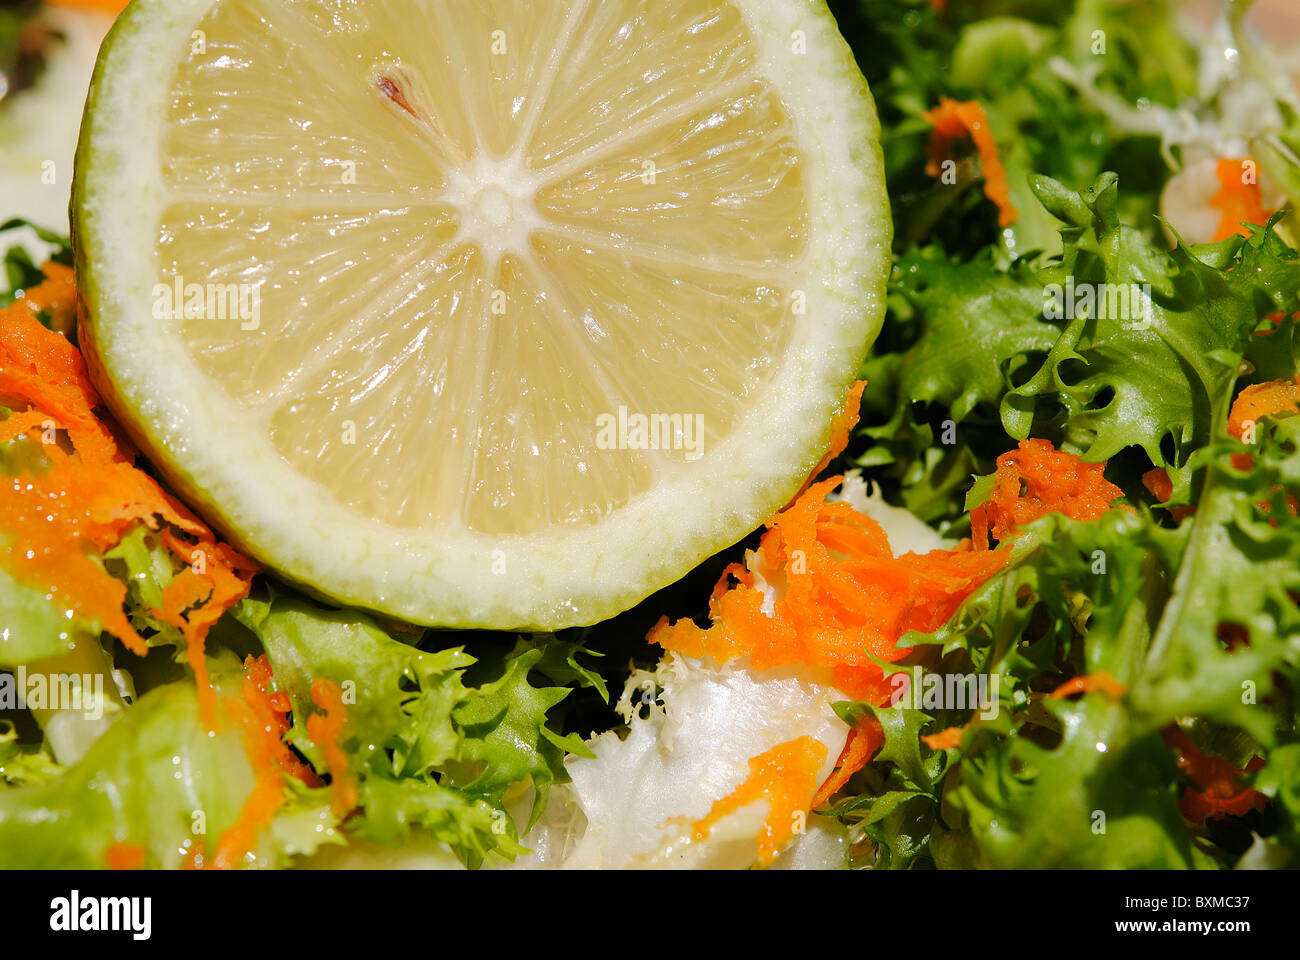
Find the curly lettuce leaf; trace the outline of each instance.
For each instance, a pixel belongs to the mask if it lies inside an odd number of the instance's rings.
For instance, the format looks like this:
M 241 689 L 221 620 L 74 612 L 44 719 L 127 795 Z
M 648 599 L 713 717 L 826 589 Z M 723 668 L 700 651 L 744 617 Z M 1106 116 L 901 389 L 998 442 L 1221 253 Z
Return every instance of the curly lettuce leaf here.
M 1261 424 L 1250 471 L 1232 459 L 1248 448 L 1234 441 L 1206 450 L 1195 458 L 1200 486 L 1197 513 L 1172 530 L 1148 514 L 1116 509 L 1087 524 L 1052 515 L 1032 525 L 1017 543 L 1012 565 L 971 595 L 950 621 L 933 635 L 908 635 L 903 642 L 943 671 L 968 672 L 996 677 L 998 714 L 875 711 L 886 731 L 886 746 L 858 779 L 857 791 L 831 811 L 849 823 L 859 822 L 879 847 L 878 864 L 922 862 L 1014 868 L 1181 868 L 1231 866 L 1246 852 L 1221 827 L 1184 824 L 1178 802 L 1187 786 L 1161 733 L 1176 725 L 1204 752 L 1244 769 L 1256 755 L 1266 763 L 1253 782 L 1275 800 L 1280 828 L 1256 817 L 1248 821 L 1273 860 L 1289 858 L 1294 847 L 1288 759 L 1298 734 L 1291 693 L 1300 686 L 1300 526 L 1289 491 L 1300 489 L 1300 416 Z M 1048 696 L 1068 679 L 1105 672 L 1123 687 L 1119 695 L 1100 689 L 1073 700 Z M 941 767 L 919 739 L 933 717 L 933 728 L 963 726 L 962 738 Z M 1238 635 L 1232 645 L 1222 639 L 1225 624 Z
M 551 783 L 567 781 L 564 763 L 566 752 L 587 757 L 593 756 L 577 733 L 562 737 L 547 727 L 547 713 L 569 695 L 568 687 L 535 687 L 528 676 L 543 656 L 541 649 L 532 649 L 507 658 L 503 676 L 474 690 L 456 708 L 451 717 L 463 737 L 460 760 L 481 768 L 481 772 L 465 788 L 500 803 L 508 786 L 530 780 L 536 791 L 529 827 L 535 823 L 545 805 Z
M 916 338 L 901 355 L 897 383 L 900 394 L 915 403 L 942 404 L 959 425 L 982 403 L 995 408 L 1010 385 L 1009 374 L 1030 356 L 1046 354 L 1058 340 L 1060 331 L 1043 317 L 1044 301 L 1040 286 L 1022 262 L 1000 271 L 988 252 L 964 263 L 953 263 L 934 247 L 903 256 L 897 267 L 895 293 L 906 300 L 919 321 Z
M 1270 798 L 1273 808 L 1278 814 L 1280 825 L 1275 835 L 1268 838 L 1257 838 L 1256 844 L 1269 852 L 1264 859 L 1264 866 L 1292 866 L 1300 861 L 1300 743 L 1290 743 L 1269 752 L 1267 767 L 1255 775 L 1253 786 Z
M 1271 228 L 1209 246 L 1163 251 L 1141 232 L 1120 224 L 1118 178 L 1109 173 L 1081 193 L 1043 177 L 1034 184 L 1041 206 L 1060 221 L 1063 253 L 1056 258 L 1004 263 L 987 252 L 966 263 L 952 263 L 939 247 L 911 251 L 901 258 L 891 283 L 889 323 L 861 374 L 871 385 L 864 397 L 858 466 L 872 469 L 894 499 L 930 522 L 960 522 L 970 476 L 991 474 L 995 458 L 1026 436 L 1043 437 L 1091 462 L 1126 455 L 1167 470 L 1175 486 L 1174 503 L 1191 502 L 1194 451 L 1226 439 L 1227 412 L 1244 368 L 1257 380 L 1294 378 L 1300 354 L 1297 325 L 1285 321 L 1269 336 L 1258 336 L 1272 317 L 1300 311 L 1300 256 Z M 1119 480 L 1131 496 L 1141 491 L 1134 475 Z
M 1028 264 L 1000 267 L 989 252 L 967 263 L 952 262 L 938 246 L 907 252 L 896 266 L 890 290 L 890 322 L 861 376 L 870 383 L 863 400 L 863 424 L 858 433 L 868 444 L 856 463 L 872 470 L 872 477 L 896 486 L 901 504 L 925 521 L 958 520 L 963 513 L 960 498 L 972 474 L 991 471 L 994 460 L 1010 443 L 998 418 L 998 408 L 1022 368 L 1042 362 L 1059 337 L 1059 329 L 1044 319 L 1042 290 Z
M 360 800 L 365 813 L 349 833 L 352 837 L 387 848 L 402 847 L 409 843 L 415 830 L 422 830 L 425 835 L 447 845 L 463 863 L 473 868 L 479 866 L 492 854 L 513 858 L 529 852 L 517 842 L 508 813 L 461 790 L 449 788 L 424 778 L 394 779 L 382 776 L 367 776 L 362 787 Z
M 201 838 L 210 852 L 222 831 L 234 823 L 253 785 L 253 775 L 237 731 L 232 724 L 212 737 L 199 721 L 196 692 L 192 684 L 180 683 L 158 688 L 143 697 L 91 747 L 83 760 L 57 779 L 0 792 L 0 867 L 11 869 L 93 869 L 105 866 L 105 853 L 114 842 L 144 847 L 147 866 L 175 868 L 183 863 L 184 849 Z M 287 865 L 291 856 L 313 852 L 320 844 L 338 841 L 327 800 L 319 792 L 306 793 L 283 809 L 262 837 L 255 853 L 258 866 Z
M 1099 692 L 1074 702 L 1043 696 L 1071 676 L 1105 671 L 1125 685 L 1135 682 L 1168 590 L 1165 573 L 1180 557 L 1181 538 L 1135 513 L 1114 510 L 1095 523 L 1077 523 L 1054 515 L 1038 522 L 1018 546 L 1014 564 L 975 593 L 948 624 L 934 635 L 906 638 L 916 648 L 937 647 L 951 667 L 997 677 L 997 715 L 946 716 L 945 723 L 965 726 L 962 745 L 953 750 L 941 797 L 944 827 L 969 833 L 972 842 L 961 849 L 941 835 L 930 840 L 933 859 L 960 855 L 986 867 L 1185 867 L 1193 864 L 1191 845 L 1178 813 L 1177 771 L 1160 738 L 1158 722 Z
M 1248 448 L 1233 442 L 1205 450 L 1195 461 L 1206 466 L 1195 515 L 1184 522 L 1187 545 L 1142 674 L 1134 691 L 1135 707 L 1157 721 L 1191 714 L 1244 730 L 1265 746 L 1276 744 L 1280 719 L 1268 705 L 1276 701 L 1280 677 L 1300 678 L 1300 556 L 1300 528 L 1291 491 L 1300 490 L 1300 417 L 1260 423 L 1258 443 Z M 1223 627 L 1240 632 L 1239 642 L 1230 647 L 1220 639 Z M 1232 458 L 1249 448 L 1253 465 L 1244 470 Z
M 1193 249 L 1181 244 L 1166 254 L 1143 235 L 1119 223 L 1117 176 L 1108 173 L 1087 191 L 1078 194 L 1047 178 L 1038 178 L 1035 189 L 1046 208 L 1064 223 L 1065 255 L 1039 276 L 1045 284 L 1106 292 L 1128 291 L 1128 311 L 1096 308 L 1076 312 L 1040 369 L 1002 399 L 1002 418 L 1008 433 L 1017 440 L 1027 437 L 1044 418 L 1043 403 L 1062 409 L 1058 431 L 1066 447 L 1093 462 L 1107 460 L 1129 447 L 1140 448 L 1154 465 L 1168 471 L 1179 502 L 1186 502 L 1192 477 L 1191 453 L 1225 438 L 1228 411 L 1245 356 L 1256 347 L 1254 333 L 1270 314 L 1300 310 L 1300 257 L 1268 228 L 1249 238 L 1234 237 L 1215 245 Z
M 394 639 L 367 618 L 352 611 L 328 611 L 293 596 L 245 600 L 236 616 L 261 639 L 279 684 L 290 696 L 296 720 L 292 740 L 310 760 L 319 760 L 319 752 L 306 733 L 305 718 L 315 710 L 310 686 L 320 676 L 334 681 L 343 690 L 347 721 L 342 743 L 359 778 L 364 814 L 348 827 L 362 838 L 387 842 L 405 835 L 411 824 L 419 824 L 450 845 L 473 867 L 491 850 L 509 857 L 519 853 L 516 825 L 505 813 L 507 791 L 534 788 L 531 824 L 542 811 L 550 784 L 567 780 L 563 763 L 565 752 L 586 753 L 580 738 L 560 735 L 548 726 L 548 713 L 570 693 L 569 687 L 535 686 L 532 679 L 546 652 L 536 644 L 522 644 L 502 660 L 497 678 L 468 687 L 464 673 L 478 661 L 458 647 L 429 653 Z M 550 667 L 568 663 L 577 650 L 556 650 Z
M 1156 732 L 1136 733 L 1127 708 L 1096 692 L 1077 701 L 1045 700 L 1041 704 L 1059 737 L 1047 746 L 1005 717 L 998 723 L 980 726 L 963 761 L 953 797 L 978 845 L 982 865 L 1000 868 L 1159 869 L 1188 868 L 1201 864 L 1178 810 L 1179 789 L 1173 757 Z
M 939 787 L 948 759 L 944 752 L 931 750 L 921 742 L 922 732 L 934 724 L 935 717 L 908 706 L 880 707 L 862 703 L 836 705 L 836 711 L 846 723 L 855 724 L 863 715 L 871 715 L 880 723 L 885 740 L 866 774 L 866 789 L 835 804 L 827 813 L 847 825 L 856 826 L 875 844 L 875 856 L 870 866 L 877 869 L 909 869 L 919 861 L 933 863 L 934 857 L 929 845 L 939 825 Z

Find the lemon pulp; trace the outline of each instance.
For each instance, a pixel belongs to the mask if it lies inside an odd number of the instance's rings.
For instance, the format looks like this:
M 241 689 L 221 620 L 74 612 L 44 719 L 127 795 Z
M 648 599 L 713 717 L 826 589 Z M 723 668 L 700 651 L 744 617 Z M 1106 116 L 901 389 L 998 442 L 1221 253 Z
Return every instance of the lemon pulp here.
M 181 318 L 176 331 L 200 370 L 266 431 L 281 456 L 349 508 L 389 524 L 428 532 L 452 526 L 494 534 L 531 533 L 560 525 L 594 523 L 714 446 L 744 419 L 747 398 L 766 383 L 797 319 L 792 307 L 808 230 L 808 205 L 793 125 L 776 92 L 755 69 L 755 40 L 735 7 L 712 0 L 647 5 L 639 0 L 583 2 L 395 2 L 343 5 L 224 0 L 196 26 L 204 40 L 176 72 L 160 145 L 167 193 L 156 244 L 160 283 L 241 284 L 258 294 L 258 328 L 241 316 Z M 670 417 L 667 449 L 632 451 L 602 440 L 597 425 L 619 412 Z

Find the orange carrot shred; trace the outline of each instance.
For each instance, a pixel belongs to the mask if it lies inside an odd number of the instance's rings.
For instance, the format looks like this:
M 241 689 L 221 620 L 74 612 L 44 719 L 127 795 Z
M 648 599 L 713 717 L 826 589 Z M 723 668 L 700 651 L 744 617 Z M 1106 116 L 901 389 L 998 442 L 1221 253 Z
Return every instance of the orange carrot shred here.
M 1229 415 L 1228 432 L 1239 440 L 1244 440 L 1251 426 L 1264 417 L 1282 413 L 1300 413 L 1300 379 L 1293 381 L 1281 380 L 1251 385 L 1244 388 L 1234 401 Z
M 1145 488 L 1161 503 L 1166 503 L 1173 495 L 1174 488 L 1167 471 L 1161 468 L 1153 468 L 1142 475 L 1142 482 Z
M 825 503 L 825 498 L 842 480 L 834 477 L 814 484 L 790 506 L 769 521 L 759 549 L 766 564 L 783 571 L 786 592 L 775 601 L 770 615 L 764 611 L 764 596 L 750 578 L 729 589 L 716 590 L 710 607 L 712 625 L 703 629 L 689 619 L 671 623 L 665 618 L 650 631 L 648 641 L 690 657 L 710 657 L 721 664 L 746 656 L 757 670 L 800 663 L 822 673 L 825 680 L 855 699 L 884 705 L 893 691 L 873 657 L 890 662 L 906 654 L 895 643 L 908 630 L 932 631 L 943 625 L 969 593 L 1003 567 L 1010 555 L 1005 551 L 972 551 L 969 547 L 894 558 L 886 535 L 875 521 L 843 502 Z
M 76 8 L 98 10 L 115 16 L 121 13 L 131 0 L 49 0 L 55 5 Z
M 711 625 L 702 628 L 690 620 L 660 620 L 648 635 L 648 641 L 686 656 L 724 663 L 744 657 L 758 670 L 801 663 L 854 699 L 884 706 L 894 692 L 876 661 L 894 662 L 907 653 L 896 646 L 899 638 L 909 631 L 931 632 L 946 622 L 968 595 L 1010 561 L 1009 550 L 972 550 L 968 543 L 955 549 L 894 557 L 887 535 L 876 521 L 843 502 L 826 503 L 826 497 L 842 482 L 842 477 L 832 477 L 809 485 L 790 505 L 769 520 L 758 551 L 766 568 L 779 571 L 786 589 L 770 602 L 747 569 L 736 564 L 726 569 L 710 600 Z M 841 450 L 857 418 L 863 383 L 849 391 L 843 413 L 837 420 L 830 460 Z
M 1167 471 L 1162 468 L 1153 468 L 1142 475 L 1142 482 L 1144 486 L 1160 504 L 1166 504 L 1172 499 L 1174 492 L 1174 487 Z M 1196 514 L 1196 507 L 1188 505 L 1167 507 L 1173 519 L 1180 522 L 1187 517 Z
M 204 869 L 206 861 L 206 845 L 202 836 L 193 839 L 184 855 L 179 868 L 183 870 L 197 870 Z
M 247 596 L 251 585 L 252 563 L 225 547 L 203 539 L 191 545 L 168 531 L 162 537 L 164 543 L 178 558 L 191 561 L 191 566 L 179 572 L 164 590 L 162 608 L 153 611 L 155 616 L 179 628 L 187 643 L 187 659 L 196 676 L 203 720 L 212 730 L 217 727 L 216 696 L 208 677 L 204 647 L 206 635 L 228 608 Z
M 694 839 L 698 842 L 707 838 L 713 826 L 726 816 L 751 803 L 766 799 L 770 806 L 758 838 L 758 862 L 765 866 L 770 864 L 795 835 L 797 814 L 811 809 L 818 776 L 827 756 L 826 746 L 813 737 L 805 736 L 782 744 L 749 761 L 749 776 L 734 792 L 714 804 L 708 815 L 692 825 Z
M 51 328 L 67 334 L 75 327 L 77 316 L 77 297 L 75 285 L 75 274 L 72 268 L 49 260 L 43 267 L 45 278 L 41 283 L 24 291 L 22 299 L 24 305 L 34 313 L 48 312 Z
M 1280 380 L 1246 386 L 1237 396 L 1230 410 L 1228 422 L 1228 433 L 1246 443 L 1253 443 L 1256 424 L 1262 418 L 1282 413 L 1300 413 L 1300 377 L 1295 381 Z M 1247 453 L 1232 454 L 1231 462 L 1236 469 L 1246 471 L 1253 469 L 1253 457 Z
M 1221 819 L 1225 816 L 1241 816 L 1253 810 L 1262 810 L 1268 802 L 1269 797 L 1239 782 L 1248 773 L 1255 772 L 1264 767 L 1264 761 L 1256 755 L 1242 771 L 1223 758 L 1206 756 L 1181 729 L 1172 725 L 1161 732 L 1166 745 L 1177 751 L 1177 766 L 1191 784 L 1184 793 L 1179 805 L 1183 818 L 1191 823 L 1202 824 L 1208 819 Z
M 1073 678 L 1063 683 L 1050 694 L 1051 699 L 1062 699 L 1075 695 L 1102 692 L 1114 699 L 1122 697 L 1126 688 L 1106 671 L 1097 671 L 1093 673 Z
M 994 489 L 988 500 L 971 512 L 972 538 L 977 550 L 987 549 L 989 532 L 1000 542 L 1018 529 L 1050 513 L 1060 513 L 1072 519 L 1086 521 L 1096 520 L 1110 508 L 1113 501 L 1123 496 L 1122 490 L 1104 479 L 1105 463 L 1085 463 L 1074 455 L 1058 451 L 1046 440 L 1030 439 L 1021 442 L 1018 449 L 998 457 Z
M 849 781 L 851 777 L 865 766 L 884 743 L 883 729 L 874 717 L 867 716 L 860 719 L 851 729 L 834 771 L 822 785 L 812 800 L 811 808 L 815 809 L 824 805 Z
M 95 412 L 102 405 L 78 350 L 63 336 L 40 323 L 36 315 L 48 310 L 54 323 L 69 322 L 77 303 L 72 270 L 51 262 L 44 267 L 46 279 L 0 312 L 0 395 L 26 405 L 0 423 L 0 442 L 25 437 L 39 444 L 47 466 L 0 481 L 0 511 L 12 536 L 0 548 L 0 565 L 20 582 L 48 593 L 81 617 L 97 624 L 138 655 L 145 656 L 149 647 L 125 615 L 126 586 L 106 571 L 96 556 L 112 548 L 138 523 L 176 539 L 175 530 L 199 540 L 196 548 L 208 551 L 204 574 L 184 570 L 164 592 L 164 609 L 154 614 L 182 629 L 199 685 L 204 719 L 214 729 L 217 721 L 216 698 L 209 682 L 202 650 L 207 630 L 229 606 L 244 596 L 256 566 L 217 540 L 197 518 L 132 463 L 135 454 Z
M 270 662 L 266 655 L 258 657 L 247 656 L 244 664 L 245 672 L 241 690 L 241 698 L 251 709 L 268 734 L 273 734 L 278 743 L 275 753 L 277 763 L 284 772 L 311 787 L 320 786 L 321 782 L 313 770 L 296 755 L 284 741 L 284 737 L 291 729 L 290 715 L 293 708 L 286 692 L 274 690 L 274 679 Z
M 273 689 L 274 678 L 268 657 L 246 657 L 239 701 L 229 697 L 223 699 L 226 710 L 240 725 L 245 754 L 254 770 L 255 786 L 242 807 L 237 821 L 223 832 L 212 860 L 206 865 L 212 869 L 230 869 L 242 863 L 255 847 L 258 838 L 287 798 L 283 775 L 293 776 L 311 787 L 320 786 L 320 780 L 310 768 L 295 756 L 283 739 L 291 726 L 289 719 L 292 707 L 288 694 Z M 189 853 L 190 868 L 204 867 L 205 851 L 200 842 Z
M 1266 224 L 1270 215 L 1263 207 L 1260 186 L 1255 178 L 1246 176 L 1246 170 L 1257 169 L 1251 158 L 1221 158 L 1216 165 L 1216 175 L 1221 188 L 1210 200 L 1211 205 L 1223 213 L 1211 242 L 1218 242 L 1235 235 L 1250 236 L 1252 231 L 1244 224 Z
M 731 563 L 724 569 L 710 597 L 711 601 L 719 599 L 721 595 L 731 588 L 731 579 L 735 578 L 738 583 L 752 587 L 754 582 L 752 574 L 741 563 Z
M 243 864 L 255 849 L 258 839 L 287 799 L 286 789 L 278 760 L 279 751 L 283 744 L 278 734 L 264 725 L 252 707 L 232 697 L 225 697 L 222 702 L 228 714 L 239 725 L 245 754 L 254 772 L 254 786 L 241 808 L 237 820 L 221 834 L 214 855 L 206 866 L 211 869 L 232 869 Z
M 345 724 L 345 705 L 341 688 L 333 681 L 323 677 L 313 679 L 311 690 L 313 702 L 325 712 L 307 717 L 308 734 L 321 750 L 324 761 L 331 777 L 331 807 L 336 816 L 343 817 L 357 806 L 359 798 L 357 784 L 349 769 L 348 757 L 339 743 Z
M 921 741 L 932 750 L 939 751 L 957 748 L 961 744 L 966 728 L 967 727 L 950 727 L 936 733 L 922 736 Z
M 138 870 L 143 868 L 146 860 L 146 849 L 141 845 L 123 842 L 116 842 L 109 845 L 105 851 L 104 858 L 105 866 L 111 870 Z
M 958 140 L 968 138 L 973 142 L 981 162 L 985 194 L 999 210 L 999 227 L 1007 228 L 1019 219 L 1020 213 L 1011 202 L 1008 178 L 983 107 L 976 101 L 962 102 L 941 96 L 939 106 L 921 115 L 933 128 L 926 174 L 936 178 L 942 175 L 944 162 L 952 159 L 952 146 Z

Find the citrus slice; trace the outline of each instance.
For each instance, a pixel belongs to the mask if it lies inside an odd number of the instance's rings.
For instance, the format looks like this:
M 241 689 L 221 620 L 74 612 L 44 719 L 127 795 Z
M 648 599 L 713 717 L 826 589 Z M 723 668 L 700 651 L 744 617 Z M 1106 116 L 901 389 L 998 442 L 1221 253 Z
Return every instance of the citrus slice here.
M 74 193 L 74 231 L 86 311 L 83 340 L 111 408 L 166 476 L 234 542 L 283 575 L 329 598 L 423 624 L 541 630 L 595 622 L 627 608 L 749 532 L 794 495 L 827 446 L 832 417 L 881 323 L 891 231 L 874 108 L 868 89 L 823 3 L 792 0 L 135 0 L 103 46 L 83 126 Z

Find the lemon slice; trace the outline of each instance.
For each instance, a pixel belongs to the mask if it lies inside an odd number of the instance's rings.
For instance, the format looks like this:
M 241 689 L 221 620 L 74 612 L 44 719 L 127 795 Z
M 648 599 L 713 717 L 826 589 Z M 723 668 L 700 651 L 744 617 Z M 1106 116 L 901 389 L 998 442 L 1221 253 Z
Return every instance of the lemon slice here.
M 110 406 L 167 477 L 232 540 L 284 576 L 326 597 L 422 624 L 547 630 L 595 622 L 629 607 L 753 529 L 794 494 L 827 445 L 832 417 L 881 323 L 891 229 L 873 101 L 831 16 L 820 0 L 135 0 L 102 49 L 80 143 L 72 214 L 86 314 L 83 341 Z

